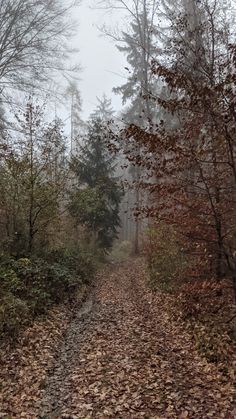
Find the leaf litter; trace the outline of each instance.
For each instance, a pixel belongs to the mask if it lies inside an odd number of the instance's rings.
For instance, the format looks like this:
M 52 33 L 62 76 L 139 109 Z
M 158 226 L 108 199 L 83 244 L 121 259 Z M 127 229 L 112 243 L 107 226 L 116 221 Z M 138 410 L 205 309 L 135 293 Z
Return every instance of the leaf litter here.
M 78 315 L 71 321 L 65 311 L 57 309 L 48 323 L 36 324 L 30 332 L 36 337 L 29 336 L 29 342 L 23 340 L 13 354 L 9 351 L 2 361 L 1 378 L 8 377 L 1 389 L 1 417 L 36 419 L 71 418 L 119 418 L 126 419 L 131 418 L 162 419 L 175 418 L 179 419 L 236 418 L 236 390 L 232 383 L 223 376 L 214 364 L 209 363 L 199 355 L 190 336 L 182 323 L 171 315 L 167 308 L 170 303 L 170 297 L 160 292 L 153 293 L 146 286 L 145 280 L 146 276 L 145 267 L 141 260 L 132 260 L 125 263 L 105 268 L 98 276 L 96 286 L 88 309 Z

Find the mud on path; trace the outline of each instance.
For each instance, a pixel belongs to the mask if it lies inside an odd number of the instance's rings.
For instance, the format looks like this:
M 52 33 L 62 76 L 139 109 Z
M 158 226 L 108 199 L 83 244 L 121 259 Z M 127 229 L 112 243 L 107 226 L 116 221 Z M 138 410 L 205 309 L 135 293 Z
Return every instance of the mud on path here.
M 197 353 L 189 336 L 183 327 L 170 316 L 165 308 L 168 297 L 160 293 L 152 294 L 145 285 L 145 270 L 141 261 L 132 261 L 118 266 L 109 266 L 99 275 L 97 284 L 92 295 L 70 324 L 65 337 L 57 351 L 57 359 L 53 369 L 46 379 L 36 398 L 29 401 L 30 410 L 7 417 L 34 419 L 73 418 L 119 418 L 123 419 L 156 418 L 215 418 L 236 418 L 236 390 L 220 374 L 214 365 L 208 363 Z
M 100 276 L 92 303 L 84 315 L 79 314 L 73 323 L 60 356 L 58 364 L 45 389 L 45 396 L 41 406 L 41 417 L 48 418 L 136 418 L 232 418 L 236 417 L 235 404 L 235 391 L 219 374 L 213 365 L 210 365 L 196 353 L 189 337 L 182 327 L 177 325 L 163 309 L 163 294 L 153 294 L 146 289 L 144 268 L 139 262 L 130 261 L 116 268 L 112 267 Z

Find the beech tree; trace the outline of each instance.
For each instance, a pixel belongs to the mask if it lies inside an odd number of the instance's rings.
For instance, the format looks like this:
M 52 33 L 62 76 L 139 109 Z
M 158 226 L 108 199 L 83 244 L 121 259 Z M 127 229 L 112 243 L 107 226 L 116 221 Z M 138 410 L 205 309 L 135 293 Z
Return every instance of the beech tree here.
M 199 3 L 198 7 L 203 20 L 199 29 L 202 39 L 202 52 L 206 51 L 198 72 L 194 66 L 195 60 L 192 61 L 192 72 L 184 64 L 186 57 L 192 56 L 199 57 L 199 44 L 190 42 L 186 43 L 186 38 L 180 38 L 175 45 L 175 57 L 183 57 L 182 61 L 161 63 L 153 61 L 153 71 L 164 83 L 172 94 L 164 99 L 160 96 L 157 100 L 158 106 L 164 109 L 168 115 L 178 116 L 179 123 L 175 130 L 169 128 L 168 121 L 163 120 L 159 123 L 155 133 L 148 132 L 133 125 L 127 131 L 127 139 L 131 141 L 135 140 L 146 149 L 141 164 L 149 170 L 151 182 L 148 187 L 155 197 L 153 205 L 146 211 L 158 221 L 173 225 L 177 230 L 183 251 L 194 257 L 195 261 L 193 275 L 214 275 L 218 278 L 228 274 L 232 277 L 235 291 L 235 248 L 236 242 L 234 222 L 235 216 L 235 144 L 234 136 L 235 126 L 234 104 L 233 100 L 235 85 L 234 75 L 235 67 L 235 45 L 229 45 L 230 31 L 224 19 L 219 19 L 221 2 L 215 2 Z M 183 21 L 179 16 L 175 26 L 174 37 L 177 29 L 186 33 L 188 28 L 188 19 Z

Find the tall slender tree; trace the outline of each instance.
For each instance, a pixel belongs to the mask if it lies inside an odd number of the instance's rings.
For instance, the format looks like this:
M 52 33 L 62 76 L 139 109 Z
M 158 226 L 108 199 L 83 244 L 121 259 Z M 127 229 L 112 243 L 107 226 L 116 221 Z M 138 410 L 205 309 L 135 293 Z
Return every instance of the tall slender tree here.
M 123 2 L 121 3 L 126 4 L 129 11 L 131 22 L 127 31 L 123 30 L 120 36 L 120 41 L 116 47 L 127 56 L 127 82 L 120 87 L 114 88 L 114 92 L 122 95 L 123 103 L 127 105 L 122 116 L 126 123 L 141 126 L 145 129 L 152 129 L 153 124 L 157 122 L 158 116 L 154 97 L 159 87 L 157 81 L 152 72 L 152 61 L 159 55 L 160 51 L 158 32 L 156 21 L 157 3 L 156 1 L 141 0 L 134 3 L 134 8 L 131 13 L 127 3 Z M 142 171 L 139 165 L 135 165 L 129 172 L 134 188 L 133 197 L 131 191 L 127 192 L 131 205 L 135 206 L 139 212 L 142 205 L 143 197 L 141 193 L 140 187 Z M 141 231 L 141 222 L 137 217 L 134 224 L 134 252 L 139 254 L 139 239 Z M 129 151 L 139 159 L 142 153 L 141 147 L 130 139 L 129 146 L 125 146 L 125 152 Z
M 66 93 L 70 100 L 70 150 L 71 156 L 78 154 L 79 144 L 79 138 L 84 134 L 85 125 L 83 121 L 81 116 L 82 108 L 82 101 L 80 93 L 75 81 L 69 83 Z
M 50 124 L 46 124 L 43 118 L 43 107 L 34 104 L 30 98 L 23 112 L 16 115 L 18 128 L 18 133 L 8 142 L 12 150 L 1 163 L 1 210 L 4 215 L 4 232 L 3 236 L 11 247 L 12 252 L 32 253 L 35 248 L 35 242 L 48 240 L 47 229 L 57 218 L 59 214 L 59 205 L 65 193 L 66 185 L 65 142 L 60 121 L 55 121 Z

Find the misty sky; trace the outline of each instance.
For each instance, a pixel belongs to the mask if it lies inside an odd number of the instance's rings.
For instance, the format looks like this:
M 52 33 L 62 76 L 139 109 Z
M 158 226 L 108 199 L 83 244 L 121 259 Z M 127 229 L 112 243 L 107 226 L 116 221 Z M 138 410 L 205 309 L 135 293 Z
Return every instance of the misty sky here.
M 79 50 L 78 55 L 78 59 L 83 69 L 80 75 L 81 80 L 78 85 L 82 95 L 83 105 L 83 117 L 87 118 L 96 105 L 96 96 L 101 97 L 104 93 L 112 99 L 113 106 L 116 111 L 121 109 L 121 98 L 112 93 L 112 88 L 118 86 L 123 83 L 125 74 L 124 68 L 126 64 L 125 57 L 117 49 L 114 42 L 107 38 L 101 35 L 96 25 L 100 25 L 104 22 L 110 24 L 111 20 L 111 16 L 102 10 L 95 10 L 90 8 L 91 4 L 91 0 L 84 0 L 81 6 L 77 8 L 76 15 L 76 19 L 79 25 L 78 29 L 78 33 L 74 41 Z

